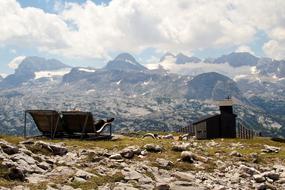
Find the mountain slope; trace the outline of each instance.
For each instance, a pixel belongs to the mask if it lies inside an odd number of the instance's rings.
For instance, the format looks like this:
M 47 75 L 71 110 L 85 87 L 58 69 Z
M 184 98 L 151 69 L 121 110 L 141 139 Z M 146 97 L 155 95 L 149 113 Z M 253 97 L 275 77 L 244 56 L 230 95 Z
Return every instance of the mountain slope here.
M 187 98 L 204 100 L 208 99 L 221 100 L 227 98 L 228 96 L 232 97 L 233 96 L 241 100 L 244 100 L 240 91 L 238 88 L 236 83 L 231 79 L 223 75 L 213 72 L 209 72 L 211 73 L 207 73 L 201 74 L 193 78 L 188 84 L 188 89 Z
M 1 81 L 0 86 L 4 88 L 17 86 L 23 83 L 35 78 L 36 77 L 35 72 L 42 71 L 58 70 L 59 69 L 68 68 L 71 66 L 66 65 L 59 61 L 55 59 L 47 59 L 39 57 L 26 57 L 19 65 L 14 74 L 9 75 Z
M 197 63 L 201 62 L 201 59 L 198 58 L 193 56 L 191 57 L 185 55 L 181 53 L 180 53 L 176 55 L 175 55 L 171 53 L 167 52 L 167 53 L 163 55 L 160 59 L 160 62 L 162 62 L 166 60 L 173 59 L 174 59 L 176 64 L 180 64 L 193 63 Z
M 260 59 L 254 56 L 249 53 L 245 52 L 234 52 L 227 55 L 224 55 L 214 60 L 213 63 L 229 63 L 231 66 L 236 67 L 247 65 L 250 66 L 255 66 L 259 60 Z
M 148 69 L 146 68 L 137 62 L 133 56 L 127 53 L 121 53 L 123 54 L 119 54 L 114 60 L 108 62 L 106 66 L 105 65 L 105 69 L 110 70 L 116 70 L 133 71 L 144 71 Z

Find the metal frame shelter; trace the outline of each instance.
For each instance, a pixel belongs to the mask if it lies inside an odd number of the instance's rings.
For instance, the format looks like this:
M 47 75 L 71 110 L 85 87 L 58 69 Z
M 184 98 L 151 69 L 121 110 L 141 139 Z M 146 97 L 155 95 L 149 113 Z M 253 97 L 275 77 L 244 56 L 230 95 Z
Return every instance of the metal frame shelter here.
M 25 116 L 24 121 L 25 119 L 24 130 L 24 137 L 27 137 L 27 114 L 31 115 L 35 124 L 43 136 L 49 137 L 53 139 L 58 136 L 61 137 L 76 137 L 80 136 L 82 139 L 90 134 L 94 134 L 97 138 L 101 134 L 106 127 L 109 126 L 109 132 L 110 132 L 108 136 L 112 137 L 112 121 L 115 119 L 111 119 L 106 121 L 100 120 L 95 124 L 93 116 L 91 112 L 71 111 L 66 111 L 58 112 L 54 110 L 25 110 Z

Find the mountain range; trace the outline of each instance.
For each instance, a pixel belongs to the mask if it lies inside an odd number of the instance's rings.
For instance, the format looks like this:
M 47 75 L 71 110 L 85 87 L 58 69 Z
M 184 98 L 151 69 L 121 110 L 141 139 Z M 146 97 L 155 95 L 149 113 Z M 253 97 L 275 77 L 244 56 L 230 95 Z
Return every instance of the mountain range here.
M 28 57 L 23 60 L 14 73 L 0 80 L 0 103 L 5 106 L 1 107 L 0 123 L 3 127 L 1 133 L 18 133 L 21 125 L 23 110 L 28 109 L 56 109 L 61 110 L 78 108 L 82 110 L 91 111 L 99 117 L 116 117 L 116 131 L 135 130 L 177 130 L 204 115 L 217 113 L 218 109 L 214 101 L 223 99 L 229 96 L 234 98 L 238 104 L 234 107 L 237 114 L 248 123 L 248 126 L 269 135 L 280 136 L 285 136 L 285 111 L 284 80 L 285 74 L 284 61 L 279 61 L 266 58 L 259 58 L 247 53 L 233 53 L 214 59 L 203 60 L 196 57 L 189 57 L 180 53 L 176 55 L 168 53 L 161 58 L 157 68 L 152 70 L 141 64 L 131 55 L 127 53 L 123 53 L 107 63 L 105 67 L 98 69 L 87 67 L 72 67 L 54 59 L 46 59 L 38 57 Z M 195 75 L 175 73 L 164 67 L 164 62 L 173 62 L 177 67 L 182 66 L 184 70 L 193 65 L 201 72 Z M 213 65 L 215 69 L 225 65 L 241 71 L 236 75 L 231 75 L 232 70 L 228 70 L 229 75 L 216 71 L 206 72 L 204 67 L 207 60 L 207 65 Z M 31 127 L 29 132 L 36 133 L 35 129 Z

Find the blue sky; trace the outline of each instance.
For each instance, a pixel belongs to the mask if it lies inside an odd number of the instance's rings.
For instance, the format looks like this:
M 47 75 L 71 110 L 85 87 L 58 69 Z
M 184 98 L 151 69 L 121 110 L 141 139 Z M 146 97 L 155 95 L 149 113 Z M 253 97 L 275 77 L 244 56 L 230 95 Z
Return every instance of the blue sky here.
M 0 73 L 12 73 L 13 69 L 8 66 L 11 61 L 19 56 L 39 56 L 49 58 L 55 58 L 74 66 L 85 66 L 100 67 L 121 52 L 131 52 L 142 64 L 157 62 L 165 52 L 181 53 L 197 56 L 201 58 L 216 57 L 236 51 L 246 51 L 260 57 L 264 56 L 279 59 L 285 59 L 285 10 L 285 1 L 279 0 L 266 1 L 268 0 L 250 1 L 242 0 L 233 2 L 224 0 L 210 1 L 179 0 L 175 1 L 171 0 L 157 1 L 146 0 L 142 1 L 128 0 L 48 0 L 0 0 L 0 11 L 3 15 L 0 19 Z

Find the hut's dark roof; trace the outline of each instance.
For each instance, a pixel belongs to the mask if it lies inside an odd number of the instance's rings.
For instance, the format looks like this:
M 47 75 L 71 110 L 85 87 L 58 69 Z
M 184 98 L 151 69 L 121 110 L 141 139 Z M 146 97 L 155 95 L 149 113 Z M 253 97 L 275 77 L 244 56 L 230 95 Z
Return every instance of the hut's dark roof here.
M 194 122 L 193 121 L 193 125 L 203 122 L 211 118 L 216 117 L 222 115 L 220 114 L 216 114 L 214 115 L 207 115 L 202 117 Z

